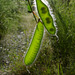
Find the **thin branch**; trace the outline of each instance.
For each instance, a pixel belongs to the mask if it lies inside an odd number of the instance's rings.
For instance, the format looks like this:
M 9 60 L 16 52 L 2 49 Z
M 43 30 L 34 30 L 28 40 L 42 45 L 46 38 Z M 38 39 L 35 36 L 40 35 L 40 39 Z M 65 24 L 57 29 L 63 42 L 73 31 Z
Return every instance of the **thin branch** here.
M 29 0 L 28 1 L 28 3 L 30 7 L 34 17 L 35 21 L 37 22 L 36 16 L 35 15 L 33 11 Z

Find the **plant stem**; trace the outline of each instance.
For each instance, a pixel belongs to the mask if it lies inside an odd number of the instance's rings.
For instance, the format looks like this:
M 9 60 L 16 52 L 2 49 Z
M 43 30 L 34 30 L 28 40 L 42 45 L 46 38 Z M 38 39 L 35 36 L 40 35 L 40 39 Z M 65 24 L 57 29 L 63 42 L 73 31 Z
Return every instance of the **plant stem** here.
M 63 75 L 63 72 L 61 64 L 60 65 L 61 75 Z
M 30 7 L 34 17 L 34 18 L 37 23 L 37 20 L 32 9 L 31 5 L 29 0 L 28 1 L 28 3 Z
M 59 69 L 60 71 L 60 66 L 58 62 L 58 75 L 60 75 Z

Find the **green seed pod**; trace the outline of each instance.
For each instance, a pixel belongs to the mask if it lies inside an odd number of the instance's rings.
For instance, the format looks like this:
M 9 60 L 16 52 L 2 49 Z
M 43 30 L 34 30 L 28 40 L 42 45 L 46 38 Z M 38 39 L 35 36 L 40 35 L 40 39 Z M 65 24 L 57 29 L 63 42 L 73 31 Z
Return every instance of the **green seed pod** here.
M 44 28 L 43 24 L 39 21 L 36 28 L 34 35 L 29 48 L 25 56 L 24 61 L 25 65 L 27 66 L 31 65 L 34 61 L 38 53 L 41 43 L 42 37 L 43 39 Z
M 54 25 L 53 20 L 50 14 L 48 7 L 40 0 L 36 0 L 37 10 L 40 17 L 45 27 L 50 34 L 55 34 L 56 33 L 56 29 Z

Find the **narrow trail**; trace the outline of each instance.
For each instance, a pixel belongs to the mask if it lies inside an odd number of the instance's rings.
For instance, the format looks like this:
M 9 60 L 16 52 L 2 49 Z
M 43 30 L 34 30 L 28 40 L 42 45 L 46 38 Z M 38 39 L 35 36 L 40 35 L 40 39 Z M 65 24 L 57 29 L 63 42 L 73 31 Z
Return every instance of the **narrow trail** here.
M 36 23 L 34 19 L 32 14 L 31 13 L 27 14 L 26 12 L 26 14 L 21 16 L 22 18 L 20 23 L 18 24 L 20 24 L 18 30 L 16 31 L 14 32 L 16 33 L 12 32 L 11 33 L 6 35 L 4 38 L 4 39 L 1 40 L 0 47 L 0 65 L 4 68 L 4 72 L 1 71 L 2 68 L 0 66 L 0 71 L 1 75 L 7 74 L 7 71 L 8 73 L 12 70 L 9 71 L 10 70 L 5 70 L 12 67 L 16 65 L 16 63 L 20 63 L 23 64 L 22 60 L 23 62 L 23 56 L 25 52 L 26 51 L 29 44 L 29 42 L 30 40 L 35 27 Z

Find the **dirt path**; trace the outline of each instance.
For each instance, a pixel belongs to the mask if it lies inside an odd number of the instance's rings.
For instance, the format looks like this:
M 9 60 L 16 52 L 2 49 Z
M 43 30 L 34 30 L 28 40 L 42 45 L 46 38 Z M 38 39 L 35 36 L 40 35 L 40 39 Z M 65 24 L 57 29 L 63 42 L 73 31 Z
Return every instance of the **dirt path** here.
M 4 72 L 0 71 L 0 74 L 3 75 L 5 74 L 3 73 L 8 74 L 10 73 L 6 71 L 9 71 L 10 69 L 13 70 L 11 69 L 16 70 L 16 65 L 17 67 L 20 66 L 21 66 L 25 63 L 22 62 L 23 60 L 24 55 L 28 47 L 32 34 L 32 33 L 34 30 L 36 23 L 34 19 L 32 14 L 30 13 L 31 14 L 27 14 L 20 16 L 22 17 L 21 22 L 19 26 L 19 29 L 16 31 L 14 32 L 16 33 L 12 32 L 11 33 L 6 35 L 2 41 L 1 39 L 0 50 L 0 64 L 2 67 L 0 69 L 2 70 L 3 67 Z M 13 67 L 14 65 L 15 67 Z M 16 64 L 17 63 L 19 64 Z

